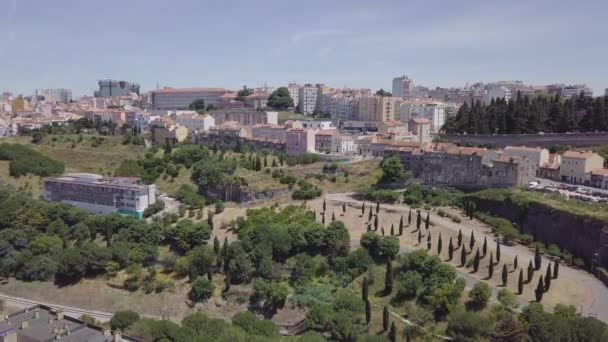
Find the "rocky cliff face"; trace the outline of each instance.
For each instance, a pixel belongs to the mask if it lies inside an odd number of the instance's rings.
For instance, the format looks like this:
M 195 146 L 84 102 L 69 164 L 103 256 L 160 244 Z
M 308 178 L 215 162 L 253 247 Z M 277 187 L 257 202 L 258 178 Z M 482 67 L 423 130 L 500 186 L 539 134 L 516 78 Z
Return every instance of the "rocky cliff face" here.
M 231 201 L 241 203 L 246 203 L 258 201 L 276 196 L 290 193 L 292 191 L 288 189 L 282 189 L 270 190 L 259 192 L 255 192 L 243 185 L 235 184 L 227 184 L 229 185 L 215 186 L 207 189 L 202 193 L 205 197 L 213 201 L 221 200 L 224 201 Z
M 503 217 L 518 224 L 523 231 L 536 237 L 536 239 L 546 243 L 553 243 L 584 259 L 587 265 L 591 265 L 593 260 L 598 260 L 603 267 L 608 266 L 608 221 L 601 220 L 578 215 L 552 208 L 541 203 L 531 203 L 523 210 L 508 200 L 502 202 L 476 199 L 478 210 L 490 212 L 495 215 Z

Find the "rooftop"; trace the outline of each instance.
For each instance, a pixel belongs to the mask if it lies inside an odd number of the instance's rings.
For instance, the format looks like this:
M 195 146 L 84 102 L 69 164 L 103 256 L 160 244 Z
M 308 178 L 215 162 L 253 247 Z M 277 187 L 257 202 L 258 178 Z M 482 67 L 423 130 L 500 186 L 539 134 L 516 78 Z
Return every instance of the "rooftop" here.
M 566 151 L 563 153 L 563 157 L 567 158 L 582 159 L 587 159 L 592 157 L 597 154 L 591 151 L 572 151 L 568 150 L 570 151 Z
M 184 93 L 205 92 L 220 92 L 224 93 L 228 92 L 228 90 L 224 88 L 218 87 L 196 87 L 194 88 L 165 88 L 153 90 L 150 92 L 155 93 Z
M 543 149 L 539 147 L 535 147 L 517 146 L 508 146 L 504 148 L 505 151 L 509 150 L 514 151 L 520 151 L 535 152 L 539 152 L 543 150 Z

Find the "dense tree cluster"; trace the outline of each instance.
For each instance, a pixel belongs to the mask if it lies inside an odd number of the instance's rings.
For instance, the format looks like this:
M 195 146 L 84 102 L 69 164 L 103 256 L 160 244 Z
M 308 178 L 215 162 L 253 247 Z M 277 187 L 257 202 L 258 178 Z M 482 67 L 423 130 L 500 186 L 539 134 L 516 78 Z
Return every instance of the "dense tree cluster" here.
M 280 87 L 272 93 L 268 99 L 267 105 L 273 109 L 285 111 L 286 109 L 294 107 L 294 102 L 290 95 L 289 90 L 285 87 Z
M 91 276 L 111 272 L 137 264 L 148 265 L 157 259 L 157 248 L 163 238 L 163 226 L 158 223 L 150 224 L 140 220 L 115 214 L 107 215 L 91 215 L 81 209 L 58 203 L 50 203 L 36 200 L 2 187 L 0 191 L 0 272 L 5 275 L 13 275 L 19 279 L 30 281 L 56 278 L 66 281 L 75 281 L 85 276 Z M 104 238 L 105 244 L 95 242 L 99 235 Z
M 64 172 L 65 167 L 63 162 L 55 160 L 27 146 L 19 144 L 14 144 L 2 143 L 0 146 L 0 160 L 9 160 L 9 171 L 11 176 L 16 177 L 22 176 L 28 174 L 34 174 L 43 177 L 60 174 Z
M 463 104 L 456 116 L 447 120 L 442 130 L 448 133 L 491 134 L 509 134 L 545 132 L 558 133 L 577 131 L 591 132 L 596 131 L 608 131 L 608 96 L 594 98 L 581 95 L 563 101 L 559 96 L 549 97 L 533 97 L 523 96 L 518 92 L 513 100 L 507 101 L 503 99 L 495 99 L 488 105 L 484 105 L 479 102 Z

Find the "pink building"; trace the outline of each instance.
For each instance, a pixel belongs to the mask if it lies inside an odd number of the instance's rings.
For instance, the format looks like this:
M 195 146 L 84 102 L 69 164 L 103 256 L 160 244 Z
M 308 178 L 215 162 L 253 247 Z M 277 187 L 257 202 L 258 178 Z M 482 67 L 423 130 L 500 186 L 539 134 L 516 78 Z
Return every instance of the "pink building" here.
M 288 130 L 286 134 L 286 151 L 288 155 L 299 155 L 314 152 L 315 148 L 315 130 L 310 129 L 298 128 L 294 128 Z

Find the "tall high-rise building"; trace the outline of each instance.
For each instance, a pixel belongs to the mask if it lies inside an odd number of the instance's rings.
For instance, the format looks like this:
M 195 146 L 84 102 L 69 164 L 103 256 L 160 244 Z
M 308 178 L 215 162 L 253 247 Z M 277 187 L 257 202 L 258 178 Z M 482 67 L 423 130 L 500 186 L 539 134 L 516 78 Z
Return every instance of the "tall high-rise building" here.
M 121 81 L 108 79 L 104 79 L 98 81 L 99 90 L 95 92 L 95 97 L 113 97 L 126 95 L 131 92 L 135 93 L 139 95 L 140 93 L 140 85 L 136 83 L 132 83 L 125 81 Z
M 299 88 L 299 104 L 298 108 L 300 113 L 305 114 L 311 114 L 315 111 L 317 107 L 318 93 L 318 86 L 307 84 Z
M 68 103 L 72 101 L 72 91 L 69 89 L 59 88 L 54 89 L 42 89 L 37 91 L 37 96 L 43 98 L 45 102 L 50 103 Z
M 392 86 L 392 93 L 393 97 L 400 98 L 408 98 L 415 97 L 415 93 L 414 80 L 404 75 L 393 79 Z
M 375 122 L 392 121 L 395 119 L 395 98 L 387 96 L 370 96 L 368 97 L 363 97 L 359 99 L 356 117 L 356 121 L 371 121 Z

